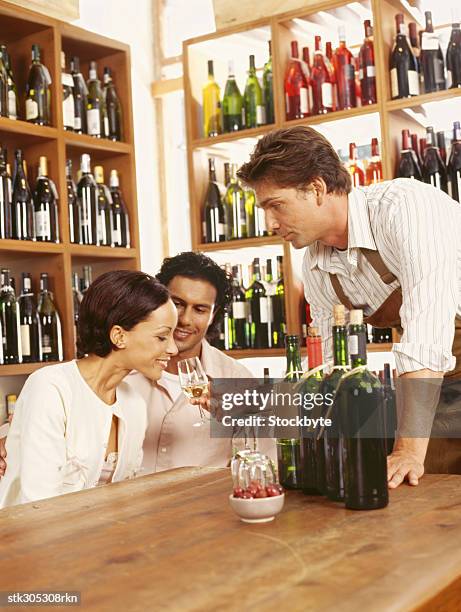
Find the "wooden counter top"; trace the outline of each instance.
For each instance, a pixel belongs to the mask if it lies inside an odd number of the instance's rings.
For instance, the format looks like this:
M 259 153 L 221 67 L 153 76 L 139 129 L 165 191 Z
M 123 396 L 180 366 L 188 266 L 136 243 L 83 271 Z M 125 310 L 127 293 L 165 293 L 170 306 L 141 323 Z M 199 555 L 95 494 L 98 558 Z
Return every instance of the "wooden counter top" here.
M 231 490 L 229 470 L 185 468 L 0 511 L 0 591 L 41 589 L 82 591 L 82 609 L 95 611 L 220 610 L 334 611 L 368 612 L 417 610 L 461 610 L 461 475 L 426 475 L 416 489 L 405 485 L 391 492 L 391 502 L 387 509 L 368 512 L 349 511 L 322 498 L 309 497 L 289 491 L 283 512 L 271 523 L 255 525 L 243 524 L 232 512 L 227 497 Z

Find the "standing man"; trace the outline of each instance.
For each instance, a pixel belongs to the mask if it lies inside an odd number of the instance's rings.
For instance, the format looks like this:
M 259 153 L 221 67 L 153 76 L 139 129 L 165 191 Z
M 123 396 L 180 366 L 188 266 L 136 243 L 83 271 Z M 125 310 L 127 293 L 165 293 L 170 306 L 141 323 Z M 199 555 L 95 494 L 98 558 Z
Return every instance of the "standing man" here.
M 241 180 L 256 190 L 258 204 L 265 210 L 267 229 L 274 231 L 298 249 L 306 248 L 303 265 L 303 277 L 306 300 L 310 303 L 313 322 L 323 336 L 326 360 L 331 356 L 332 305 L 342 303 L 349 309 L 362 308 L 367 322 L 377 327 L 393 327 L 403 332 L 399 342 L 393 345 L 397 372 L 403 383 L 402 411 L 399 426 L 410 423 L 406 433 L 397 436 L 393 452 L 388 459 L 389 487 L 395 488 L 406 479 L 412 485 L 417 485 L 424 472 L 425 459 L 427 472 L 461 472 L 461 445 L 458 439 L 428 439 L 438 400 L 443 376 L 461 376 L 461 306 L 460 301 L 461 253 L 459 248 L 461 232 L 461 206 L 442 191 L 417 181 L 398 179 L 363 188 L 351 188 L 351 179 L 332 146 L 321 134 L 309 127 L 298 126 L 271 132 L 259 140 L 249 162 L 240 167 L 238 175 Z M 455 415 L 458 422 L 461 411 L 459 407 Z
M 158 280 L 168 288 L 178 312 L 178 324 L 173 334 L 179 353 L 170 359 L 167 367 L 159 381 L 152 383 L 139 373 L 130 375 L 127 380 L 141 392 L 148 405 L 148 426 L 145 437 L 143 467 L 147 473 L 188 466 L 227 467 L 232 456 L 232 438 L 211 437 L 209 425 L 198 427 L 193 426 L 201 419 L 197 399 L 194 406 L 182 392 L 179 380 L 177 363 L 182 359 L 199 357 L 209 380 L 216 378 L 253 378 L 252 373 L 236 360 L 210 345 L 206 338 L 215 335 L 223 309 L 232 300 L 232 283 L 227 273 L 203 253 L 185 252 L 173 257 L 165 259 L 157 276 Z M 258 445 L 261 451 L 275 456 L 275 444 L 273 440 L 261 439 Z

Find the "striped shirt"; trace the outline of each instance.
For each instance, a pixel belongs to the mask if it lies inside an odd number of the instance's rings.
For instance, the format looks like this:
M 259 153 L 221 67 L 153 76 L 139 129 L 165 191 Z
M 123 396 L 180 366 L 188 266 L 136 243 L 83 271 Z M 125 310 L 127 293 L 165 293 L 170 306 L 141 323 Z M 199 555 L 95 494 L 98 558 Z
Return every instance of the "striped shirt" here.
M 332 345 L 333 305 L 340 303 L 330 281 L 329 273 L 336 273 L 345 293 L 354 306 L 363 308 L 365 317 L 373 314 L 398 285 L 402 287 L 403 300 L 400 315 L 403 332 L 400 342 L 392 344 L 398 374 L 427 368 L 434 371 L 447 372 L 455 367 L 455 359 L 452 353 L 455 314 L 461 315 L 461 206 L 443 192 L 429 185 L 409 179 L 397 179 L 364 188 L 354 188 L 348 196 L 348 248 L 344 252 L 317 242 L 307 248 L 303 259 L 303 276 L 306 300 L 311 305 L 312 325 L 318 327 L 323 339 L 325 360 L 332 360 Z M 385 264 L 398 280 L 387 286 L 360 252 L 360 248 L 377 249 Z

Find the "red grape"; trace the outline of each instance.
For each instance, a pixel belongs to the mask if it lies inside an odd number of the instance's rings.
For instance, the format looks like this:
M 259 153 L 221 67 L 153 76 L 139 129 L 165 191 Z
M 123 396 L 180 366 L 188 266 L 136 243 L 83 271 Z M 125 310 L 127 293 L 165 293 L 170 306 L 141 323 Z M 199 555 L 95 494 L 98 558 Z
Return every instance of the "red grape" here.
M 255 495 L 255 498 L 264 498 L 268 497 L 268 494 L 265 489 L 261 489 L 257 491 Z
M 254 497 L 247 491 L 243 491 L 242 495 L 241 496 L 242 499 L 250 499 Z
M 241 498 L 244 491 L 241 487 L 235 487 L 233 491 L 233 497 L 240 498 Z

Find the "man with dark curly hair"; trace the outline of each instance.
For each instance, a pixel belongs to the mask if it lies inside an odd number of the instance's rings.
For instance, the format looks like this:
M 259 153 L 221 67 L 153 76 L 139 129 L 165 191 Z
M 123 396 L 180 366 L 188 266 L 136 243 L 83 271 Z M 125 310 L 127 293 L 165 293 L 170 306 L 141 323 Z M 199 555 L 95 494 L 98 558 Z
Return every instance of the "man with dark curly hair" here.
M 173 334 L 179 353 L 171 358 L 159 381 L 152 383 L 139 374 L 134 374 L 128 379 L 145 398 L 148 404 L 148 426 L 145 439 L 143 466 L 147 473 L 188 466 L 226 467 L 232 455 L 232 440 L 228 438 L 210 437 L 210 427 L 193 427 L 200 419 L 199 407 L 190 403 L 182 392 L 177 371 L 178 361 L 188 358 L 199 357 L 209 380 L 216 378 L 253 378 L 252 373 L 236 360 L 210 345 L 207 339 L 215 335 L 224 307 L 230 303 L 232 294 L 232 281 L 228 274 L 214 261 L 202 253 L 184 252 L 173 257 L 165 259 L 157 276 L 158 280 L 168 288 L 178 312 L 178 324 Z M 260 440 L 261 449 L 275 455 L 275 446 L 273 440 Z

